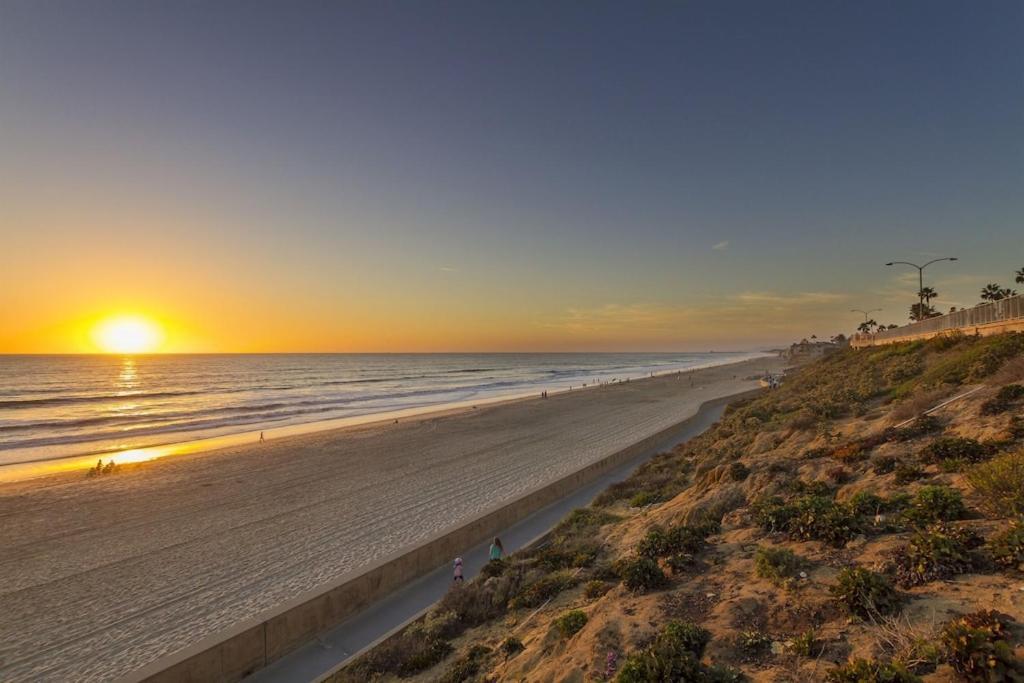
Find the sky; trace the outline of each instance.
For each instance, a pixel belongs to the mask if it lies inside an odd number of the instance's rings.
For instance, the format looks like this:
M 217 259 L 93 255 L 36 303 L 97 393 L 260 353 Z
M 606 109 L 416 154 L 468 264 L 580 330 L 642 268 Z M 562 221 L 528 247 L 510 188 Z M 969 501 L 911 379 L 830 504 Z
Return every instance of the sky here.
M 986 282 L 1010 285 L 1024 258 L 1024 2 L 760 2 L 255 2 L 5 0 L 0 6 L 0 353 L 51 353 L 96 351 L 88 331 L 109 315 L 134 314 L 152 318 L 164 328 L 162 352 L 723 350 L 772 347 L 804 337 L 852 332 L 866 308 L 882 323 L 903 323 L 917 294 L 916 270 L 883 266 L 886 261 L 959 257 L 927 268 L 925 282 L 939 290 L 938 307 L 973 305 Z

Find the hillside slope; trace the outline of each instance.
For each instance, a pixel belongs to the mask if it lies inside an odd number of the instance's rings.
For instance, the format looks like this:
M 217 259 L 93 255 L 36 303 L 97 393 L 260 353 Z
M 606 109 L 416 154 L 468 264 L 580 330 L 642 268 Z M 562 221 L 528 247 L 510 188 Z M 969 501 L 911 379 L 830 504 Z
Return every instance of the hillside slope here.
M 1019 648 L 1024 610 L 1024 532 L 1018 521 L 1024 507 L 1024 334 L 979 339 L 958 337 L 834 354 L 794 371 L 781 388 L 730 408 L 725 417 L 705 434 L 646 463 L 632 478 L 607 490 L 588 508 L 576 511 L 554 531 L 548 543 L 489 566 L 486 575 L 453 590 L 426 617 L 336 674 L 334 681 L 402 678 L 419 681 L 807 681 L 985 681 L 1024 680 Z

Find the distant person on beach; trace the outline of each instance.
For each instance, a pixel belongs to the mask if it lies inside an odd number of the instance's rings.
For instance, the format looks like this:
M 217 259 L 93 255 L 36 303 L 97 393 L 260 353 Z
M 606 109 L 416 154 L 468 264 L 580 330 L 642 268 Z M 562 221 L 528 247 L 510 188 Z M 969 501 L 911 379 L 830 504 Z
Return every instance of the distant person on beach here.
M 259 438 L 259 442 L 262 443 L 265 441 L 264 434 L 261 430 Z
M 504 551 L 500 538 L 495 537 L 489 549 L 489 560 L 493 561 L 502 559 Z
M 457 557 L 454 561 L 453 572 L 453 583 L 459 583 L 463 582 L 463 562 L 461 557 Z

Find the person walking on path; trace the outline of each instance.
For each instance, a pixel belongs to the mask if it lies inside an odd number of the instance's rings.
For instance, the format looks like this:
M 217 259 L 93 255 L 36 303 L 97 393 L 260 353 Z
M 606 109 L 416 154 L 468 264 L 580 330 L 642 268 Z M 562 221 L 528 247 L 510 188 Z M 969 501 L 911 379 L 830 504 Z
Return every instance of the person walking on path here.
M 463 576 L 463 562 L 461 557 L 457 557 L 454 561 L 453 570 L 453 583 L 462 583 L 464 579 Z
M 504 552 L 503 546 L 499 538 L 495 537 L 489 549 L 489 560 L 493 561 L 502 559 Z

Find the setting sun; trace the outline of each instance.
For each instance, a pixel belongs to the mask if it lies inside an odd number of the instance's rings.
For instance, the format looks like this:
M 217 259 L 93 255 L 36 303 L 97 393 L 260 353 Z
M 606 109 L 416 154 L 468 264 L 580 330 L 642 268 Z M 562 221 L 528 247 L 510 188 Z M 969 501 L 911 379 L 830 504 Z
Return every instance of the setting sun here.
M 119 316 L 106 319 L 97 324 L 92 332 L 93 340 L 100 350 L 109 353 L 132 354 L 154 352 L 159 346 L 163 337 L 162 328 L 155 322 L 142 316 Z

